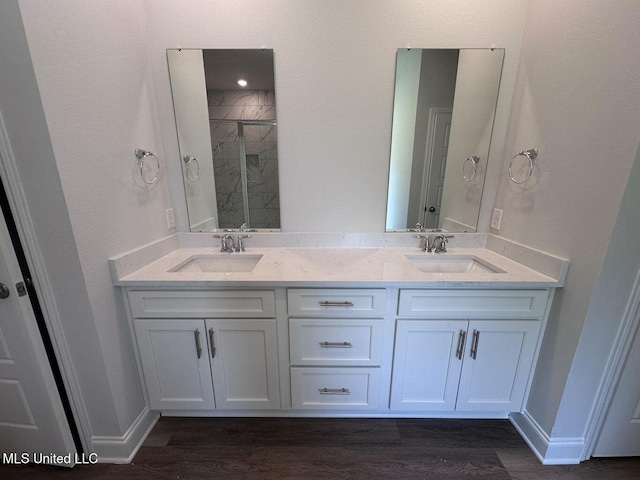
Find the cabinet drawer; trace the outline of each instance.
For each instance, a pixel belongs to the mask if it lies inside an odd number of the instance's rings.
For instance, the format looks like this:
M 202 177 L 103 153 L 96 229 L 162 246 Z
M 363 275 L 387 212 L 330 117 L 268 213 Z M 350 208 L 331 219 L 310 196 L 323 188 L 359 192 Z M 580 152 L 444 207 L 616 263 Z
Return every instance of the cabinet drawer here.
M 317 410 L 369 410 L 378 408 L 379 370 L 375 368 L 303 368 L 291 367 L 292 408 L 296 409 Z
M 349 366 L 380 365 L 382 350 L 383 326 L 383 320 L 379 319 L 289 319 L 290 345 L 290 359 L 292 365 L 332 365 Z
M 401 290 L 398 309 L 398 315 L 402 317 L 469 318 L 538 318 L 542 316 L 545 310 L 548 296 L 548 290 Z
M 213 318 L 270 318 L 275 317 L 275 305 L 274 292 L 269 290 L 238 290 L 236 291 L 129 291 L 128 296 L 132 312 L 134 318 L 182 318 L 186 317 Z
M 337 317 L 384 317 L 385 289 L 288 289 L 288 310 L 290 316 Z

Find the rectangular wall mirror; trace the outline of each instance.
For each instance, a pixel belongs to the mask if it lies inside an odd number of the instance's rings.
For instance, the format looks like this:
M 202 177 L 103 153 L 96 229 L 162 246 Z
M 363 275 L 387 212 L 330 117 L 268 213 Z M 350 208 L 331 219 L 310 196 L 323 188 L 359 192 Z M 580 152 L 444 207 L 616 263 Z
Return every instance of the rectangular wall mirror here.
M 276 230 L 280 228 L 280 218 L 273 49 L 167 49 L 167 55 L 190 229 L 193 233 L 239 228 Z
M 398 49 L 397 56 L 389 182 L 386 223 L 386 231 L 405 231 L 417 228 L 453 232 L 476 232 L 478 220 L 504 57 L 504 49 L 405 49 Z

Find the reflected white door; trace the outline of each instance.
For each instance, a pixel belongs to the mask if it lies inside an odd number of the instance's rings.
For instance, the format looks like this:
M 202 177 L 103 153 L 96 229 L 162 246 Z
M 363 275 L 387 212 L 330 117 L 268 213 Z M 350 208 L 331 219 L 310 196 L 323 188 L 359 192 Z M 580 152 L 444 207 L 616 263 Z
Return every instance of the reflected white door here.
M 42 341 L 28 295 L 19 296 L 15 285 L 23 281 L 16 256 L 8 232 L 4 217 L 0 215 L 0 298 L 0 320 L 0 451 L 6 455 L 2 458 L 5 463 L 19 461 L 21 454 L 26 453 L 30 455 L 36 453 L 65 455 L 71 453 L 73 459 L 76 452 L 70 430 Z M 6 457 L 15 452 L 19 457 Z
M 425 198 L 423 227 L 428 228 L 437 228 L 438 226 L 442 201 L 445 173 L 451 127 L 452 115 L 452 109 L 430 108 L 429 131 L 426 150 L 425 171 L 426 178 L 423 182 L 423 193 Z
M 622 371 L 620 379 L 611 402 L 599 437 L 594 452 L 593 456 L 640 456 L 640 328 L 637 329 L 631 348 Z M 636 310 L 640 316 L 640 309 Z

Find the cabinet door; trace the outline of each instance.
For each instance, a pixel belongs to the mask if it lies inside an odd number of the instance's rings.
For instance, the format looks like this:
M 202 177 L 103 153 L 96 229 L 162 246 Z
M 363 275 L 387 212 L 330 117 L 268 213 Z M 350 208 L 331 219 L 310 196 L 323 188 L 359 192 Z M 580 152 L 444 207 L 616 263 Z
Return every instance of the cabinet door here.
M 208 358 L 207 340 L 205 334 L 204 324 L 203 320 L 135 319 L 134 325 L 143 373 L 149 398 L 150 408 L 156 410 L 166 410 L 173 409 L 186 410 L 215 409 L 212 383 Z
M 390 406 L 392 410 L 417 411 L 454 411 L 462 361 L 461 359 L 464 348 L 464 337 L 467 330 L 468 322 L 459 320 L 446 321 L 432 320 L 398 320 L 397 325 Z
M 216 404 L 218 409 L 280 409 L 276 324 L 276 319 L 253 319 L 211 320 L 207 319 L 206 323 L 209 346 L 211 352 L 210 359 L 213 382 L 215 387 Z
M 489 411 L 512 412 L 520 411 L 532 363 L 541 322 L 520 320 L 514 321 L 470 321 L 463 370 L 461 376 L 456 410 L 485 412 Z

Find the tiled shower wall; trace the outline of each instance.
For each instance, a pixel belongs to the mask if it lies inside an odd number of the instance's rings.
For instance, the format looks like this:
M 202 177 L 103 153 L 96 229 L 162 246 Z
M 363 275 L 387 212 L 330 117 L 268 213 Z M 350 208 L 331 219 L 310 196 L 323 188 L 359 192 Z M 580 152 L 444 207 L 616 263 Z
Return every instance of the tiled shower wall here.
M 220 228 L 238 228 L 244 221 L 244 214 L 237 123 L 216 123 L 215 120 L 276 120 L 274 91 L 257 90 L 209 90 L 208 95 L 210 126 L 213 155 L 216 195 Z M 251 228 L 280 228 L 280 220 L 276 126 L 264 126 L 244 125 L 244 133 L 247 158 L 247 178 Z

